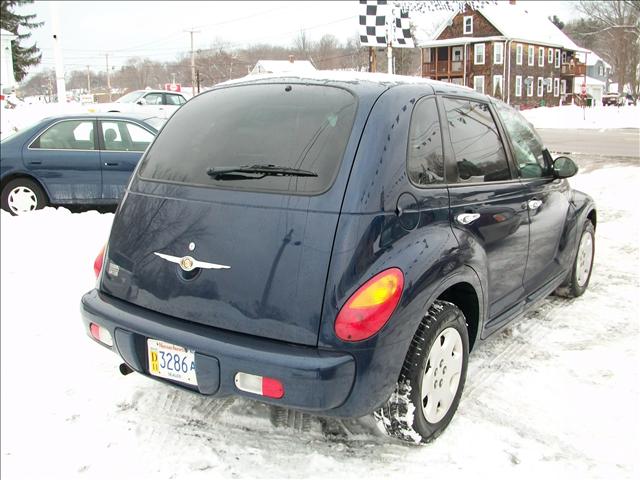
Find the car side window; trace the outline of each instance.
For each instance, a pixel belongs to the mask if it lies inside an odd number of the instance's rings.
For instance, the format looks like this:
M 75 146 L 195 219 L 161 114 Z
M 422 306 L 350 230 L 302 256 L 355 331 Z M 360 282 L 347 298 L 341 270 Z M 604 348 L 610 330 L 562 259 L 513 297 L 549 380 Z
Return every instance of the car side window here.
M 71 120 L 57 123 L 48 129 L 37 138 L 29 147 L 33 149 L 50 149 L 73 150 L 95 150 L 94 133 L 94 122 L 90 120 Z
M 154 139 L 154 135 L 148 131 L 139 126 L 129 122 L 125 122 L 126 129 L 128 134 L 131 141 L 131 150 L 143 152 Z
M 547 160 L 544 147 L 541 139 L 525 118 L 516 110 L 502 102 L 495 102 L 496 109 L 510 137 L 514 156 L 520 173 L 523 178 L 538 178 L 551 175 L 552 171 L 551 166 Z
M 498 132 L 497 127 L 487 104 L 471 100 L 454 98 L 443 98 L 451 141 L 457 166 L 458 174 L 457 182 L 466 182 L 470 183 L 509 180 L 511 176 L 505 151 Z
M 183 104 L 187 102 L 185 100 L 182 96 L 174 94 L 166 94 L 166 101 L 167 105 L 173 105 L 178 106 Z
M 435 97 L 421 99 L 417 104 L 412 115 L 409 133 L 409 140 L 407 166 L 408 174 L 411 181 L 418 185 L 428 185 L 444 182 L 444 161 L 441 129 Z
M 102 121 L 102 132 L 104 143 L 104 149 L 108 151 L 126 151 L 143 152 L 155 137 L 149 132 L 137 125 L 123 121 Z
M 160 93 L 149 93 L 151 94 L 147 94 L 144 98 L 147 105 L 160 105 L 163 103 L 162 94 Z

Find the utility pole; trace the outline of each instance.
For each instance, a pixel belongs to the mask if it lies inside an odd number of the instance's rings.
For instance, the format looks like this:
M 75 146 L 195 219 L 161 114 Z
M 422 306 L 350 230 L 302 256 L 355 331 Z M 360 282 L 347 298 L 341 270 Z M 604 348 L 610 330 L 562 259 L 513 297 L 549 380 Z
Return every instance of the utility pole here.
M 106 64 L 107 78 L 107 82 L 108 96 L 109 102 L 112 102 L 111 85 L 110 80 L 109 59 L 109 54 L 107 53 L 105 54 L 106 58 Z
M 191 45 L 191 68 L 192 90 L 192 96 L 196 96 L 196 84 L 195 61 L 194 38 L 194 33 L 199 33 L 199 30 L 186 30 L 186 32 L 190 33 Z
M 377 56 L 376 51 L 374 47 L 369 47 L 369 72 L 376 72 L 377 70 Z
M 88 92 L 86 93 L 90 94 L 91 92 L 90 74 L 90 67 L 91 66 L 87 65 L 87 88 Z

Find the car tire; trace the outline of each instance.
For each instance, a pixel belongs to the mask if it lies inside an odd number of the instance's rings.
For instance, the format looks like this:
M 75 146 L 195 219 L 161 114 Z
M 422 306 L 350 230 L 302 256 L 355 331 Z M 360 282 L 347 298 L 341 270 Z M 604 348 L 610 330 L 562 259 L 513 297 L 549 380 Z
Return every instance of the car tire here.
M 555 294 L 567 298 L 573 298 L 581 296 L 586 290 L 590 281 L 595 253 L 595 229 L 591 221 L 587 220 L 584 224 L 576 252 L 571 272 L 563 284 L 555 290 Z
M 464 386 L 466 377 L 469 351 L 468 331 L 465 316 L 455 304 L 438 300 L 430 308 L 422 320 L 412 341 L 395 388 L 389 399 L 374 415 L 379 427 L 389 435 L 406 442 L 417 444 L 426 444 L 438 437 L 450 422 L 457 409 Z
M 6 211 L 15 216 L 26 212 L 44 208 L 47 204 L 47 198 L 45 193 L 38 183 L 28 178 L 18 178 L 10 181 L 3 188 L 1 194 L 1 208 Z

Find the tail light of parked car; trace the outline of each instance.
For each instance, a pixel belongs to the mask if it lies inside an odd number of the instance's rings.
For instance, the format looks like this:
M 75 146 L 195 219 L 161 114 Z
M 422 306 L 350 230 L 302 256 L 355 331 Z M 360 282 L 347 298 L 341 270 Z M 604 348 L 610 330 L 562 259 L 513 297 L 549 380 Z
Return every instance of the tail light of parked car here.
M 96 277 L 97 278 L 98 278 L 102 269 L 103 265 L 105 250 L 106 246 L 107 245 L 103 246 L 95 260 L 93 266 Z
M 353 342 L 367 339 L 379 332 L 392 315 L 401 297 L 404 284 L 404 277 L 402 271 L 397 268 L 391 268 L 374 276 L 359 288 L 344 305 L 336 318 L 335 327 L 336 334 L 342 341 Z

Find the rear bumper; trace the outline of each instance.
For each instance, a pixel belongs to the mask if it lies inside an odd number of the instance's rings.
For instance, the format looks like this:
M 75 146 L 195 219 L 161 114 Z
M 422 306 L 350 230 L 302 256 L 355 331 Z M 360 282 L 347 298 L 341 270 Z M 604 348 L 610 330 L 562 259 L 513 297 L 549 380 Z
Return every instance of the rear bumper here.
M 89 323 L 96 323 L 108 329 L 114 340 L 113 350 L 134 370 L 155 380 L 166 381 L 149 374 L 146 340 L 152 338 L 183 346 L 196 352 L 195 357 L 198 387 L 165 381 L 208 395 L 224 396 L 233 394 L 302 410 L 327 412 L 342 405 L 348 398 L 355 380 L 356 366 L 353 356 L 347 353 L 322 350 L 313 347 L 299 346 L 227 331 L 180 320 L 126 303 L 92 289 L 82 297 L 81 306 L 82 318 L 89 336 Z M 235 386 L 234 378 L 237 371 L 275 378 L 283 382 L 286 394 L 280 399 L 273 399 L 238 390 Z

